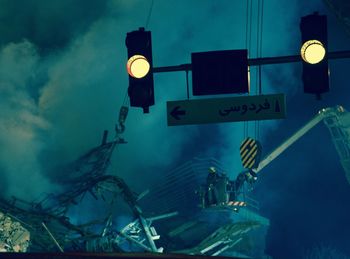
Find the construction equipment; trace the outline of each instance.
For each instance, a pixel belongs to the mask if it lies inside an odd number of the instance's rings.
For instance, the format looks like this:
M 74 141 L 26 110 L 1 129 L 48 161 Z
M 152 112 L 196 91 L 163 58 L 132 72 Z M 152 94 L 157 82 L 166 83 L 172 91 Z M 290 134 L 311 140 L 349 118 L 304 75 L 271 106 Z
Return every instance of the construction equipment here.
M 242 162 L 242 166 L 247 169 L 249 169 L 238 174 L 235 180 L 230 180 L 225 173 L 217 173 L 215 167 L 209 167 L 209 175 L 208 173 L 206 184 L 201 186 L 200 191 L 198 191 L 201 202 L 201 207 L 204 208 L 212 207 L 233 209 L 234 211 L 238 212 L 240 208 L 246 206 L 246 202 L 237 200 L 238 197 L 242 191 L 245 183 L 252 185 L 256 182 L 257 176 L 254 171 L 258 166 L 260 162 L 261 152 L 262 148 L 260 142 L 249 137 L 247 137 L 242 142 L 240 148 L 240 154 Z
M 321 122 L 323 121 L 328 128 L 330 132 L 333 142 L 338 153 L 339 154 L 341 163 L 345 171 L 345 174 L 348 181 L 350 184 L 350 113 L 345 110 L 342 106 L 337 106 L 333 108 L 325 108 L 320 110 L 314 118 L 313 118 L 284 142 L 262 160 L 257 168 L 252 170 L 257 174 L 290 146 L 303 136 L 305 134 Z
M 225 178 L 216 173 L 214 175 L 216 176 L 215 183 L 207 183 L 207 185 L 203 185 L 198 193 L 201 199 L 201 207 L 204 208 L 213 207 L 233 209 L 233 210 L 238 212 L 241 202 L 236 199 L 242 193 L 242 189 L 245 182 L 252 184 L 257 180 L 257 174 L 290 146 L 322 121 L 326 124 L 331 134 L 333 142 L 340 157 L 341 163 L 345 171 L 347 180 L 350 184 L 350 113 L 345 110 L 342 106 L 337 106 L 333 108 L 325 108 L 320 110 L 315 117 L 308 122 L 267 156 L 254 168 L 250 167 L 248 171 L 241 172 L 234 181 L 226 179 L 224 184 L 219 185 Z M 242 143 L 241 148 L 241 155 L 243 167 L 248 167 L 243 163 L 246 161 L 250 162 L 252 159 L 246 154 L 254 154 L 253 150 L 249 151 L 244 151 L 244 147 L 249 146 L 249 143 L 257 142 L 248 136 Z M 209 198 L 213 196 L 218 196 L 215 198 Z M 219 196 L 224 198 L 218 200 Z

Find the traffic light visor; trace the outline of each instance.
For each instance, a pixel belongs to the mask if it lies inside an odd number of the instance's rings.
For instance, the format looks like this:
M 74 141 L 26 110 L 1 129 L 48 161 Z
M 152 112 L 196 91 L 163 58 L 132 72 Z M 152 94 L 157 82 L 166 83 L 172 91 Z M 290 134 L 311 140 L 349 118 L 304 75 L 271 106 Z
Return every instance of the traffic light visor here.
M 127 64 L 127 70 L 129 75 L 135 78 L 142 78 L 146 76 L 149 73 L 150 69 L 150 64 L 148 60 L 144 56 L 140 55 L 134 55 L 128 59 Z
M 308 40 L 302 45 L 301 50 L 301 56 L 304 61 L 310 64 L 316 64 L 320 62 L 324 59 L 326 52 L 324 45 L 319 41 L 317 40 Z

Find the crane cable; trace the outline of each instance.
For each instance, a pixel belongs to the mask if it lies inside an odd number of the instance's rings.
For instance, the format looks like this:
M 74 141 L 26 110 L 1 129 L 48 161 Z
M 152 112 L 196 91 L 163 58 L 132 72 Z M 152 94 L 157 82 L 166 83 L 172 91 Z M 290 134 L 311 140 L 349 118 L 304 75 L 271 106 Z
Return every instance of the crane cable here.
M 247 0 L 246 11 L 246 24 L 245 47 L 248 51 L 248 56 L 249 58 L 251 47 L 252 27 L 252 20 L 253 0 Z M 243 123 L 244 127 L 243 132 L 243 139 L 247 139 L 249 132 L 249 125 L 248 121 L 244 121 Z M 243 197 L 243 201 L 246 202 L 245 192 L 245 186 L 242 190 Z M 238 247 L 238 250 L 242 250 L 241 243 L 239 243 L 237 247 Z M 241 215 L 245 218 L 247 218 L 246 212 Z M 250 73 L 250 69 L 248 65 L 248 73 Z M 248 92 L 248 95 L 250 95 L 250 92 Z
M 251 48 L 251 37 L 252 19 L 252 0 L 247 0 L 246 11 L 246 29 L 245 42 L 245 46 L 248 51 L 248 57 L 249 55 L 249 51 Z M 243 132 L 243 138 L 245 139 L 248 135 L 248 131 L 249 125 L 247 121 L 244 121 L 243 123 L 244 127 Z M 249 93 L 248 94 L 249 96 Z
M 263 57 L 262 56 L 262 45 L 263 25 L 263 20 L 264 4 L 264 0 L 258 0 L 258 7 L 257 28 L 257 54 L 256 52 L 257 58 Z M 259 65 L 256 71 L 256 95 L 261 95 L 262 93 L 262 88 L 261 69 L 261 65 Z M 255 121 L 255 137 L 258 141 L 260 138 L 260 121 Z
M 256 29 L 257 31 L 256 54 L 257 59 L 262 56 L 262 46 L 263 24 L 264 0 L 258 0 L 257 13 L 257 25 Z M 249 54 L 252 49 L 252 21 L 253 5 L 252 0 L 247 0 L 246 11 L 246 39 L 245 44 Z M 260 64 L 256 70 L 256 86 L 255 95 L 261 95 L 262 93 L 261 67 Z M 255 133 L 255 139 L 260 139 L 260 124 L 258 120 L 254 121 Z M 246 120 L 244 123 L 244 138 L 248 137 L 249 129 L 249 125 Z M 243 190 L 243 196 L 244 202 L 246 202 L 246 198 L 245 196 L 246 190 Z M 245 212 L 243 217 L 248 217 Z M 249 71 L 251 69 L 248 67 Z M 238 246 L 240 247 L 240 243 Z

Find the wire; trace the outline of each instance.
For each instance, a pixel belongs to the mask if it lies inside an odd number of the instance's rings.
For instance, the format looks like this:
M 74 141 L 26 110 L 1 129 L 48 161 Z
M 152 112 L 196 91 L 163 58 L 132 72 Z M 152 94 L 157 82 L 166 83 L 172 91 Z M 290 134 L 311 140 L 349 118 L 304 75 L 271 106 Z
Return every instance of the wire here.
M 250 29 L 249 27 L 249 50 L 251 50 L 251 46 L 252 30 L 252 20 L 253 6 L 253 2 L 254 1 L 250 0 L 250 14 L 249 21 L 250 19 L 249 25 Z
M 127 95 L 128 95 L 127 91 L 126 91 L 122 104 L 124 105 L 126 103 L 127 99 Z
M 262 55 L 262 50 L 263 34 L 263 23 L 264 7 L 264 0 L 262 0 L 261 13 L 261 20 L 260 27 L 261 25 L 260 32 L 260 58 Z M 259 80 L 260 78 L 259 85 L 259 93 L 262 94 L 261 79 L 261 70 L 260 68 L 260 73 Z
M 260 9 L 260 5 L 261 1 L 259 0 L 258 0 L 257 15 L 257 20 L 256 18 L 257 23 L 256 26 L 257 30 L 256 43 L 256 57 L 259 58 L 260 56 L 260 16 L 261 16 Z M 260 64 L 255 70 L 256 79 L 255 84 L 255 94 L 258 95 L 259 93 L 259 79 Z M 258 125 L 259 121 L 255 119 L 254 124 L 254 131 L 255 139 L 257 139 L 258 135 Z
M 122 105 L 123 106 L 129 106 L 130 102 L 129 103 L 129 98 L 127 98 L 128 96 L 128 91 L 126 91 Z
M 149 23 L 153 8 L 154 0 L 152 0 L 149 11 L 148 16 L 146 21 L 145 30 L 147 28 Z
M 187 94 L 187 98 L 189 101 L 189 83 L 188 70 L 186 70 L 186 80 Z
M 263 20 L 264 4 L 264 0 L 258 0 L 257 23 L 257 41 L 256 54 L 257 58 L 262 57 L 262 46 L 263 26 Z M 259 65 L 255 71 L 256 71 L 256 95 L 261 95 L 262 93 L 262 74 L 261 65 Z M 255 138 L 258 140 L 260 137 L 260 121 L 255 121 Z
M 259 57 L 262 57 L 262 52 L 263 34 L 263 26 L 264 8 L 264 0 L 261 0 L 260 19 L 260 32 L 259 39 L 260 37 L 259 46 Z M 259 95 L 262 95 L 262 71 L 261 66 L 260 64 L 258 68 L 259 88 Z M 258 121 L 257 127 L 258 125 L 257 132 L 257 139 L 260 139 L 260 121 Z
M 246 37 L 245 42 L 246 48 L 248 51 L 248 55 L 249 57 L 249 52 L 251 48 L 251 39 L 252 13 L 252 0 L 247 0 L 246 11 Z M 248 136 L 249 130 L 249 125 L 247 121 L 245 121 L 243 122 L 244 126 L 243 135 L 244 135 L 244 139 Z M 248 94 L 249 96 L 249 91 Z
M 246 30 L 245 45 L 246 49 L 248 49 L 248 22 L 249 10 L 248 12 L 249 8 L 248 10 L 249 4 L 249 0 L 247 1 L 246 10 Z

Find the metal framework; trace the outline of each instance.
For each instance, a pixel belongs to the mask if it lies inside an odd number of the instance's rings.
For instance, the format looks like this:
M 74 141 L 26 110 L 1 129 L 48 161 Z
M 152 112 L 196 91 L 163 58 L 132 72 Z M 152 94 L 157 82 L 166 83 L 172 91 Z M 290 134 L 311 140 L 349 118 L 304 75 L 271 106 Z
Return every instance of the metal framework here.
M 70 179 L 65 181 L 67 185 L 67 189 L 64 193 L 57 195 L 48 195 L 42 200 L 38 202 L 28 202 L 15 198 L 11 202 L 0 198 L 0 211 L 13 220 L 22 224 L 30 233 L 30 251 L 58 251 L 63 252 L 65 248 L 70 250 L 83 251 L 121 251 L 120 245 L 127 240 L 136 244 L 147 251 L 158 252 L 162 250 L 157 248 L 154 242 L 159 236 L 151 225 L 154 220 L 156 220 L 176 215 L 175 213 L 154 217 L 149 219 L 145 217 L 138 203 L 141 196 L 132 191 L 124 181 L 119 177 L 105 174 L 109 164 L 109 160 L 117 143 L 122 143 L 118 140 L 104 144 L 99 147 L 93 149 L 70 165 L 66 167 L 68 173 L 75 169 L 75 174 L 71 175 Z M 91 195 L 96 199 L 105 200 L 107 206 L 112 207 L 117 196 L 122 198 L 131 210 L 135 220 L 120 231 L 112 230 L 112 214 L 108 215 L 104 220 L 97 220 L 81 225 L 76 225 L 72 224 L 67 216 L 68 209 L 73 205 L 80 203 L 87 194 Z M 92 229 L 98 225 L 104 225 L 103 230 L 99 235 Z M 138 228 L 137 235 L 132 230 Z
M 350 185 L 350 113 L 346 112 L 342 107 L 338 107 L 338 111 L 332 116 L 330 116 L 324 119 L 324 122 L 328 128 L 332 137 L 332 140 L 340 157 L 341 163 L 346 173 L 346 177 Z
M 192 248 L 184 250 L 176 251 L 176 253 L 195 254 L 204 255 L 217 256 L 221 254 L 227 250 L 232 248 L 242 241 L 242 240 L 246 238 L 248 232 L 260 226 L 260 222 L 249 221 L 247 222 L 240 222 L 232 224 L 227 224 L 221 227 L 215 231 L 196 246 Z

